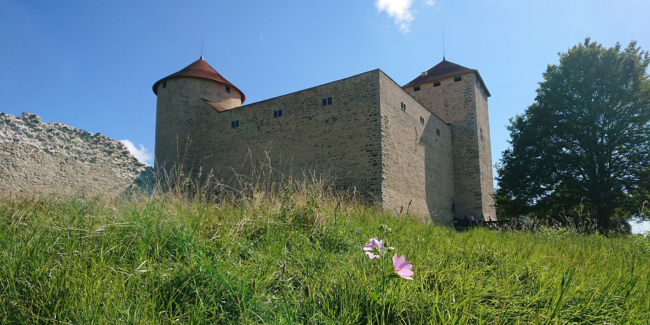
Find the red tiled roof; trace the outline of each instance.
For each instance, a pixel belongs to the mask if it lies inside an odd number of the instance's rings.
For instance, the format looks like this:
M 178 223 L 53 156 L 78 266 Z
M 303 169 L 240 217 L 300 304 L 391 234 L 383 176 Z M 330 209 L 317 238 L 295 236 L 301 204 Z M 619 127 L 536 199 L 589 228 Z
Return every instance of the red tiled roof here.
M 442 61 L 427 71 L 426 75 L 421 75 L 414 79 L 410 82 L 402 87 L 404 88 L 418 86 L 427 83 L 443 79 L 468 73 L 475 73 L 480 81 L 484 89 L 485 89 L 489 98 L 490 94 L 481 77 L 477 70 L 468 68 L 443 59 Z
M 226 111 L 226 109 L 221 105 L 217 103 L 215 103 L 204 98 L 202 98 L 204 101 L 218 112 L 220 113 Z
M 179 71 L 161 79 L 154 83 L 153 87 L 153 91 L 156 95 L 157 93 L 158 84 L 168 79 L 180 77 L 192 77 L 201 78 L 205 79 L 212 80 L 225 84 L 233 88 L 238 91 L 241 95 L 242 103 L 243 104 L 245 100 L 245 96 L 243 92 L 223 77 L 202 58 L 196 61 Z

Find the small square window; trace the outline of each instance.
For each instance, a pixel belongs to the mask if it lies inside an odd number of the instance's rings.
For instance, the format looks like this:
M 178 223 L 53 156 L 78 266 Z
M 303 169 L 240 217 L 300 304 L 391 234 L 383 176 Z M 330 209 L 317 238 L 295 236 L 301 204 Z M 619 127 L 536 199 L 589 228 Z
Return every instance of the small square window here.
M 282 116 L 282 109 L 277 109 L 279 110 L 274 110 L 273 115 L 274 118 L 277 118 Z
M 420 122 L 423 126 L 425 122 L 425 121 L 424 117 L 420 117 Z
M 225 92 L 227 93 L 231 93 L 230 87 L 228 86 L 225 87 Z
M 232 121 L 231 122 L 231 128 L 234 128 L 239 127 L 240 121 L 238 120 L 234 120 Z
M 327 104 L 327 99 L 325 98 L 323 99 L 322 100 L 322 106 L 326 106 Z
M 420 91 L 420 86 L 416 86 L 416 88 L 415 86 L 413 90 L 416 91 Z
M 441 83 L 440 81 L 436 81 L 433 83 L 433 87 L 438 87 L 442 84 Z
M 462 76 L 459 76 L 454 78 L 454 82 L 458 82 L 462 81 Z
M 328 101 L 327 104 L 330 105 L 332 104 L 332 97 L 328 97 Z
M 166 81 L 165 80 L 162 84 L 162 88 L 165 89 L 167 85 Z
M 436 133 L 439 137 L 440 135 L 440 130 L 436 128 Z

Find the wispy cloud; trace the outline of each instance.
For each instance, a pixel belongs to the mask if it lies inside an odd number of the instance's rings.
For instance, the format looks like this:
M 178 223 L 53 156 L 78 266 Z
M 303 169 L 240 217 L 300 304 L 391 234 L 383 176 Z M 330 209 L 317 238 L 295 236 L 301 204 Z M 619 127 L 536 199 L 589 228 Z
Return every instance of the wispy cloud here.
M 436 2 L 435 0 L 426 0 L 424 1 L 425 3 L 426 4 L 430 6 L 434 6 Z
M 399 27 L 400 31 L 406 33 L 410 31 L 410 25 L 414 18 L 412 6 L 413 0 L 378 0 L 374 3 L 379 12 L 384 11 L 391 17 L 394 18 L 395 22 Z M 433 0 L 426 0 L 427 2 L 430 1 L 435 1 Z
M 265 43 L 264 39 L 261 33 L 259 34 L 262 42 Z
M 132 155 L 139 161 L 144 164 L 151 166 L 153 157 L 151 153 L 141 144 L 140 144 L 138 149 L 130 140 L 120 140 L 120 142 L 124 144 Z

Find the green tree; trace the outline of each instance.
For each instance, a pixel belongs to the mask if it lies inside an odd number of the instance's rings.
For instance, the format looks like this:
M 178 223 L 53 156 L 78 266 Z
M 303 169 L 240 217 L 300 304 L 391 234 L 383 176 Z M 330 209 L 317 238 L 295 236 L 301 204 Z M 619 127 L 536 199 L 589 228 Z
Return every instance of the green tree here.
M 508 127 L 511 136 L 509 149 L 505 150 L 497 169 L 498 189 L 495 196 L 498 211 L 505 216 L 528 216 L 560 218 L 561 213 L 579 208 L 597 221 L 599 231 L 607 231 L 638 213 L 650 190 L 650 82 L 647 72 L 650 59 L 647 51 L 642 51 L 633 40 L 624 50 L 618 42 L 613 48 L 607 48 L 587 38 L 584 43 L 571 48 L 565 53 L 559 53 L 560 65 L 549 65 L 537 90 L 535 101 L 522 115 L 512 118 Z

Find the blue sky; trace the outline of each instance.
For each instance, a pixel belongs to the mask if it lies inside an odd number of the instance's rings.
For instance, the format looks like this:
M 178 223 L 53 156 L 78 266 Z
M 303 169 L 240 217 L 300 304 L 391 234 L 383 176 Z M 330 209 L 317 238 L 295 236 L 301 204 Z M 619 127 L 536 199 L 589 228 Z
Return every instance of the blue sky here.
M 283 1 L 0 1 L 0 112 L 18 115 L 24 112 L 36 113 L 46 121 L 61 122 L 119 140 L 129 140 L 149 165 L 154 148 L 156 98 L 150 87 L 155 81 L 184 67 L 200 57 L 202 37 L 204 57 L 214 68 L 246 94 L 248 104 L 380 68 L 399 84 L 405 84 L 440 61 L 443 53 L 442 30 L 445 35 L 445 52 L 448 60 L 479 71 L 492 95 L 489 101 L 493 162 L 497 163 L 509 137 L 506 127 L 509 118 L 521 113 L 534 101 L 535 91 L 547 65 L 558 63 L 558 54 L 589 37 L 610 48 L 618 41 L 624 45 L 635 39 L 643 49 L 650 50 L 650 1 L 640 0 L 457 1 L 441 0 Z

